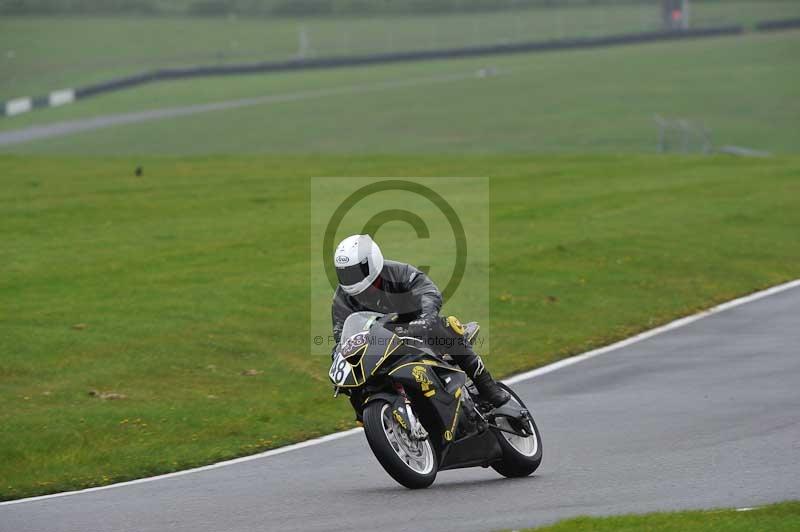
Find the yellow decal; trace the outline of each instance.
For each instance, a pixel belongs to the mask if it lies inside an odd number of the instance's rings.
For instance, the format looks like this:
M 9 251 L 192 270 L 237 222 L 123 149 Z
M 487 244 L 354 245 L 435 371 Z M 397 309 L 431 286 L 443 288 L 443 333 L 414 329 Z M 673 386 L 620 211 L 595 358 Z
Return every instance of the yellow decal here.
M 393 409 L 393 415 L 395 419 L 398 423 L 403 429 L 408 430 L 407 424 L 405 422 L 401 414 L 395 409 L 394 411 Z
M 424 393 L 424 396 L 427 397 L 431 397 L 435 395 L 436 391 L 435 388 Z
M 464 335 L 465 331 L 464 327 L 460 321 L 454 316 L 448 316 L 447 321 L 448 324 L 453 331 L 460 335 Z
M 459 413 L 461 404 L 460 400 L 456 402 L 455 412 L 452 424 L 450 430 L 445 432 L 445 437 L 448 441 L 453 438 L 453 433 L 456 429 L 457 421 L 458 423 Z M 450 433 L 450 438 L 446 438 L 448 433 Z
M 453 434 L 450 430 L 446 430 L 444 433 L 444 437 L 446 441 L 451 441 L 453 438 Z
M 415 366 L 412 370 L 412 374 L 415 379 L 420 385 L 423 392 L 428 391 L 433 383 L 428 377 L 426 368 L 423 366 Z

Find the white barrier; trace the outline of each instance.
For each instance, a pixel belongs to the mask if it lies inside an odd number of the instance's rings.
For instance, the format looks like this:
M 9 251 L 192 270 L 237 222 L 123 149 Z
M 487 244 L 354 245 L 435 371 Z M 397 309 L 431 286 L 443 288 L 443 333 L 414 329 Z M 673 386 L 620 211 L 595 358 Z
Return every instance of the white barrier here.
M 51 92 L 48 99 L 49 106 L 54 107 L 67 104 L 73 102 L 75 99 L 75 94 L 74 90 L 70 89 L 64 89 Z
M 5 105 L 5 114 L 8 116 L 12 116 L 27 112 L 32 109 L 32 98 L 18 98 L 13 100 L 7 101 Z

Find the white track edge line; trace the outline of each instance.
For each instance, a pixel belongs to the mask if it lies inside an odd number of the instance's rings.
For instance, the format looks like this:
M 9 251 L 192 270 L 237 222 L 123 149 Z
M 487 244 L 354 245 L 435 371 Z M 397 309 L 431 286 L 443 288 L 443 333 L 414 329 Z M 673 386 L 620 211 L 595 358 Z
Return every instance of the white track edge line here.
M 546 366 L 522 373 L 503 380 L 507 384 L 513 384 L 537 377 L 600 355 L 626 347 L 661 334 L 690 324 L 710 316 L 738 306 L 752 302 L 800 286 L 800 278 L 792 281 L 760 291 L 720 304 L 716 306 L 682 318 L 677 319 L 666 324 L 609 345 L 578 355 L 557 361 Z
M 800 278 L 792 281 L 782 284 L 735 299 L 686 317 L 680 318 L 666 324 L 612 344 L 550 364 L 546 366 L 516 375 L 502 381 L 508 384 L 513 384 L 538 377 L 578 363 L 600 355 L 614 351 L 695 322 L 715 314 L 800 286 Z M 0 506 L 17 504 L 92 492 L 176 477 L 269 457 L 341 439 L 362 432 L 363 428 L 354 428 L 259 453 L 195 468 L 149 477 L 102 486 L 1 502 Z
M 362 431 L 361 427 L 335 433 L 259 453 L 189 469 L 165 474 L 126 481 L 113 484 L 45 495 L 8 501 L 0 502 L 0 506 L 30 502 L 79 494 L 126 486 L 170 478 L 213 469 L 248 461 L 277 455 L 344 438 Z

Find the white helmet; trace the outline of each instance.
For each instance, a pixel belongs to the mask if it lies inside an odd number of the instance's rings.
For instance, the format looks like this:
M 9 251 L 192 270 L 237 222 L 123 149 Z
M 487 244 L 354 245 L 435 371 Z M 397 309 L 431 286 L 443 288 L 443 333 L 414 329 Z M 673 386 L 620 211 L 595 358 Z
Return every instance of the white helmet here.
M 377 279 L 384 265 L 384 260 L 381 250 L 369 235 L 353 235 L 344 239 L 338 246 L 334 254 L 334 263 L 340 287 L 348 294 L 352 296 L 362 293 Z

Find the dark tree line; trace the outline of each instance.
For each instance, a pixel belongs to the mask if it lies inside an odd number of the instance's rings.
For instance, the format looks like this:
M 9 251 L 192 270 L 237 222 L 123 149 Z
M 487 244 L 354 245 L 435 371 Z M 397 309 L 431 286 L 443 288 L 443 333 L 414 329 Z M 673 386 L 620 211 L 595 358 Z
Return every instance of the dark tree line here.
M 656 0 L 0 0 L 0 14 L 97 14 L 110 15 L 115 14 L 221 16 L 233 14 L 269 16 L 329 16 L 353 14 L 375 15 L 384 14 L 440 13 L 556 7 L 565 6 L 631 4 L 645 3 L 654 4 Z M 725 1 L 721 0 L 693 0 L 698 1 Z

